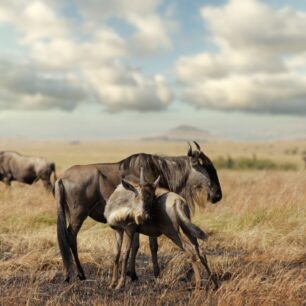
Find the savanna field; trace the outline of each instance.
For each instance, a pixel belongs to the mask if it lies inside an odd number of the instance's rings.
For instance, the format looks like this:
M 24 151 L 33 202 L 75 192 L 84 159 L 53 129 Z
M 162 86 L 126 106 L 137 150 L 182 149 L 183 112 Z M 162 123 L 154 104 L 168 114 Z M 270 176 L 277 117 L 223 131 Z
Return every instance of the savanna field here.
M 52 194 L 47 193 L 40 182 L 30 186 L 14 183 L 10 189 L 0 182 L 0 305 L 189 305 L 306 305 L 306 173 L 302 156 L 306 151 L 306 142 L 298 142 L 244 143 L 216 143 L 202 144 L 202 148 L 212 160 L 216 161 L 219 177 L 223 192 L 223 200 L 216 205 L 207 204 L 205 208 L 197 209 L 192 217 L 193 221 L 209 234 L 209 241 L 201 244 L 201 249 L 205 250 L 212 270 L 217 273 L 222 287 L 214 292 L 211 286 L 207 286 L 207 275 L 202 270 L 203 290 L 193 291 L 193 279 L 189 280 L 189 265 L 179 250 L 168 239 L 160 238 L 159 259 L 162 267 L 161 278 L 154 280 L 147 238 L 142 236 L 140 252 L 137 260 L 138 282 L 127 282 L 126 288 L 118 292 L 107 289 L 111 276 L 113 232 L 106 225 L 87 219 L 78 236 L 79 253 L 88 280 L 80 281 L 76 278 L 68 284 L 64 283 L 63 267 L 56 240 L 56 204 Z M 43 156 L 56 162 L 58 175 L 70 166 L 76 164 L 117 161 L 133 153 L 144 152 L 171 155 L 181 155 L 187 153 L 186 143 L 132 142 L 84 142 L 79 143 L 0 140 L 0 150 L 12 149 L 24 154 Z M 255 166 L 245 166 L 248 162 Z

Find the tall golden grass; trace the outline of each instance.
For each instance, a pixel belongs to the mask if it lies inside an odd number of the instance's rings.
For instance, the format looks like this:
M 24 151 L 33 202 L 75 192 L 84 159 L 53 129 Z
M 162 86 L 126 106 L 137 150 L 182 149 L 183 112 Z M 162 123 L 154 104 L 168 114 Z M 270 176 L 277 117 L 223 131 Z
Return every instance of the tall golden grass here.
M 81 282 L 76 279 L 69 284 L 63 284 L 62 264 L 56 241 L 56 204 L 51 194 L 46 193 L 40 183 L 30 186 L 14 183 L 10 190 L 0 183 L 0 305 L 129 305 L 187 305 L 303 305 L 306 301 L 306 172 L 300 167 L 298 171 L 244 171 L 224 170 L 218 171 L 224 195 L 222 201 L 216 205 L 207 204 L 205 208 L 196 211 L 192 220 L 210 234 L 209 242 L 201 244 L 202 251 L 206 251 L 211 266 L 220 278 L 221 286 L 218 291 L 213 291 L 207 284 L 207 275 L 203 271 L 203 291 L 193 291 L 193 280 L 186 282 L 186 273 L 189 269 L 189 265 L 185 258 L 173 244 L 164 238 L 160 238 L 159 258 L 162 266 L 161 278 L 155 281 L 153 277 L 147 238 L 142 236 L 140 253 L 137 259 L 137 268 L 140 280 L 134 283 L 128 282 L 125 290 L 117 292 L 107 289 L 110 279 L 110 270 L 112 259 L 113 233 L 107 226 L 87 219 L 78 237 L 80 257 L 89 280 Z M 32 154 L 44 155 L 56 161 L 60 172 L 71 164 L 109 160 L 118 160 L 129 154 L 141 151 L 171 154 L 183 154 L 186 147 L 182 144 L 136 144 L 132 145 L 108 144 L 83 144 L 76 146 L 65 144 L 57 149 L 50 145 L 40 146 L 36 144 L 24 148 L 20 143 L 20 151 Z M 213 157 L 219 154 L 213 145 L 207 145 L 208 154 Z M 298 162 L 296 156 L 290 156 L 292 162 Z

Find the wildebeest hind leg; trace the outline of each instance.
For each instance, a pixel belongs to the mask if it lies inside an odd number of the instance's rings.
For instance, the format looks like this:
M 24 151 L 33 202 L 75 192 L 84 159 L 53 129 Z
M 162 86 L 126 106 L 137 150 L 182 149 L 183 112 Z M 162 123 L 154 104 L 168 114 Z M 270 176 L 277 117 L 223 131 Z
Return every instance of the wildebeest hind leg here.
M 201 262 L 206 269 L 208 273 L 209 277 L 210 277 L 214 284 L 214 288 L 216 291 L 219 287 L 219 286 L 216 274 L 211 272 L 208 263 L 207 258 L 205 254 L 201 255 L 198 248 L 197 249 L 197 254 L 199 257 Z
M 191 249 L 192 249 L 191 243 L 187 241 L 185 241 L 184 245 L 183 243 L 179 233 L 174 231 L 173 232 L 165 233 L 164 234 L 169 238 L 183 251 L 184 251 L 188 258 L 190 259 L 191 263 L 194 273 L 196 285 L 196 288 L 199 288 L 201 284 L 201 277 L 199 268 L 196 261 L 196 257 L 194 253 L 193 253 Z
M 197 239 L 198 238 L 196 238 L 188 233 L 189 232 L 185 232 L 186 236 L 188 237 L 190 241 L 194 246 L 196 253 L 200 260 L 203 266 L 204 266 L 207 271 L 209 278 L 213 281 L 215 289 L 219 289 L 217 288 L 219 287 L 217 279 L 214 273 L 212 273 L 209 267 L 206 255 L 204 253 L 203 255 L 200 253 L 199 246 Z
M 80 228 L 84 220 L 81 221 L 73 223 L 68 227 L 69 239 L 70 247 L 72 251 L 77 268 L 78 274 L 78 276 L 80 280 L 84 280 L 86 279 L 84 271 L 81 264 L 78 256 L 77 243 L 77 235 Z
M 7 186 L 10 187 L 11 185 L 11 178 L 10 177 L 6 177 L 3 179 L 3 183 Z

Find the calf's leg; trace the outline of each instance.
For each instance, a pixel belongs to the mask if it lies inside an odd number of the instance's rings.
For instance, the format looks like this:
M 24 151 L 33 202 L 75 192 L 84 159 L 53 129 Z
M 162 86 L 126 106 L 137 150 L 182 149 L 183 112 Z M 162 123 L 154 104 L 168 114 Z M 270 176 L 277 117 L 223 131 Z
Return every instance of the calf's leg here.
M 138 280 L 138 277 L 136 273 L 135 265 L 136 261 L 136 257 L 139 247 L 139 233 L 135 232 L 133 239 L 131 253 L 129 267 L 128 272 L 127 270 L 127 275 L 130 276 L 132 281 L 134 281 Z
M 119 230 L 116 230 L 115 233 L 115 242 L 114 249 L 115 253 L 113 267 L 111 285 L 110 283 L 109 289 L 114 288 L 116 284 L 118 277 L 118 268 L 120 256 L 120 253 L 122 245 L 123 235 L 123 231 Z
M 196 257 L 192 250 L 192 247 L 190 243 L 186 241 L 183 245 L 183 243 L 179 233 L 172 231 L 174 232 L 163 233 L 169 238 L 186 254 L 190 261 L 194 272 L 196 285 L 196 288 L 200 288 L 201 284 L 201 277 L 199 267 L 198 268 Z
M 135 265 L 136 261 L 136 257 L 139 247 L 139 233 L 135 233 L 134 236 L 132 245 L 130 263 L 127 275 L 130 276 L 132 281 L 138 280 L 138 277 L 136 273 Z M 149 237 L 150 248 L 152 259 L 154 275 L 157 278 L 160 274 L 160 269 L 159 267 L 157 254 L 158 250 L 158 245 L 157 238 L 155 237 Z
M 202 255 L 200 251 L 198 242 L 196 237 L 192 236 L 191 233 L 188 232 L 184 232 L 194 247 L 196 253 L 200 260 L 202 264 L 205 268 L 206 269 L 210 279 L 213 281 L 215 290 L 219 288 L 218 282 L 216 277 L 214 273 L 212 273 L 209 267 L 206 255 L 204 254 Z
M 157 278 L 160 274 L 160 269 L 159 267 L 157 254 L 158 250 L 158 244 L 157 237 L 151 237 L 151 236 L 149 237 L 150 249 L 152 258 L 152 262 L 153 266 L 154 276 Z
M 116 287 L 117 290 L 123 288 L 125 285 L 126 276 L 127 264 L 130 251 L 132 244 L 133 238 L 135 231 L 134 226 L 133 228 L 129 228 L 125 230 L 123 238 L 123 242 L 121 254 L 122 260 L 122 264 L 121 275 L 117 286 Z

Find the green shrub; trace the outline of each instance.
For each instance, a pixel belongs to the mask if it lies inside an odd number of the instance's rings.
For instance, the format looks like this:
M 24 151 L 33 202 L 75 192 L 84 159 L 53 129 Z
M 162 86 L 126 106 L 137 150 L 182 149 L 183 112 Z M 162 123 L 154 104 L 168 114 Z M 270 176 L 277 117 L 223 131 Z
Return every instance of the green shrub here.
M 297 170 L 296 165 L 288 162 L 278 163 L 268 159 L 258 159 L 254 154 L 252 158 L 246 157 L 233 158 L 230 156 L 224 157 L 220 157 L 214 161 L 214 165 L 219 169 L 224 169 L 245 170 L 251 169 L 260 170 Z

